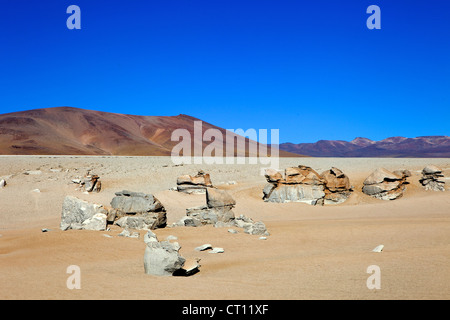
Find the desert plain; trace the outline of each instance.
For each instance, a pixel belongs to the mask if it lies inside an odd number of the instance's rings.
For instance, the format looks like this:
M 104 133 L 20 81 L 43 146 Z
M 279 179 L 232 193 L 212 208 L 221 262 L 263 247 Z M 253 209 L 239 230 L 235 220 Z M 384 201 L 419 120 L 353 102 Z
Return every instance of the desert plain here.
M 320 173 L 332 167 L 340 168 L 350 179 L 354 191 L 347 201 L 336 205 L 314 206 L 303 203 L 269 203 L 262 200 L 266 179 L 261 173 L 262 164 L 234 164 L 220 165 L 196 164 L 174 165 L 170 157 L 84 156 L 0 156 L 0 177 L 8 183 L 0 192 L 0 299 L 88 299 L 207 300 L 248 299 L 253 300 L 350 299 L 450 299 L 450 158 L 280 158 L 279 169 L 306 164 Z M 122 229 L 115 225 L 110 225 L 110 231 L 60 230 L 61 210 L 64 197 L 68 195 L 107 206 L 117 191 L 125 190 L 154 194 L 167 210 L 168 227 L 153 230 L 161 241 L 170 235 L 176 236 L 181 247 L 180 254 L 187 259 L 200 258 L 200 272 L 188 277 L 161 277 L 145 274 L 143 263 L 145 244 L 142 238 L 147 231 L 139 230 L 140 238 L 118 237 Z M 211 225 L 199 227 L 169 227 L 185 215 L 186 208 L 205 204 L 205 195 L 184 194 L 172 190 L 179 175 L 194 175 L 200 169 L 210 174 L 214 186 L 228 191 L 236 201 L 234 212 L 265 223 L 270 235 L 264 240 L 244 232 L 230 233 L 227 228 L 216 228 Z M 362 193 L 363 181 L 379 166 L 389 170 L 408 169 L 412 174 L 403 197 L 392 201 L 374 199 Z M 431 163 L 443 169 L 446 192 L 425 191 L 419 183 L 422 168 Z M 70 180 L 84 176 L 87 170 L 99 175 L 102 182 L 102 192 L 83 194 Z M 69 289 L 67 268 L 72 265 L 80 266 L 81 289 Z M 372 265 L 380 266 L 380 289 L 369 289 L 367 268 Z M 225 249 L 224 253 L 197 252 L 194 248 L 206 243 Z M 371 252 L 381 243 L 384 247 L 382 252 Z

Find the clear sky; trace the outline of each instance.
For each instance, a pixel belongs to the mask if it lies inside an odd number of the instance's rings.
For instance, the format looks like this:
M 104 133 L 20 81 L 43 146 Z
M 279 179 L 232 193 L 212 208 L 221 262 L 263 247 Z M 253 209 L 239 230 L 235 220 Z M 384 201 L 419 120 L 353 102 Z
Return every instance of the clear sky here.
M 142 115 L 170 115 L 187 114 L 227 129 L 280 129 L 280 142 L 314 142 L 321 139 L 351 140 L 358 136 L 378 140 L 393 136 L 450 135 L 450 1 L 440 0 L 415 1 L 407 0 L 338 0 L 119 0 L 0 0 L 0 113 L 48 107 L 67 106 L 112 112 Z M 369 30 L 366 25 L 368 5 L 379 5 L 381 12 L 381 30 Z M 68 5 L 78 5 L 81 10 L 81 30 L 69 30 L 66 25 Z

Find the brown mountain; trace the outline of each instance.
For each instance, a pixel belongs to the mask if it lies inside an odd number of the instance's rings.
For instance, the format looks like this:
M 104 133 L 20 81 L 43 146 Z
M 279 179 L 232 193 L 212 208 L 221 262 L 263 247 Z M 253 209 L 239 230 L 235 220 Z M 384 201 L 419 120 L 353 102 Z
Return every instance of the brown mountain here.
M 315 143 L 298 143 L 300 144 L 286 143 L 280 144 L 280 150 L 283 150 L 295 153 L 317 157 L 401 157 L 436 158 L 441 157 L 443 158 L 450 157 L 450 136 L 424 136 L 415 138 L 397 137 L 391 137 L 376 142 L 366 138 L 357 138 L 349 142 L 340 140 L 322 140 Z
M 194 121 L 201 121 L 188 115 L 168 116 L 143 116 L 120 114 L 66 107 L 59 107 L 31 110 L 0 115 L 0 154 L 7 155 L 99 155 L 170 156 L 173 147 L 180 142 L 171 140 L 172 132 L 176 129 L 186 129 L 191 133 L 192 148 L 194 144 Z M 245 150 L 234 141 L 227 143 L 234 143 L 235 155 L 239 150 L 247 155 L 251 154 L 249 144 L 257 143 L 245 138 Z M 212 128 L 221 130 L 225 141 L 226 130 L 202 121 L 202 132 Z M 299 156 L 298 154 L 294 154 L 280 150 L 280 156 Z M 204 148 L 212 143 L 207 141 L 202 143 Z M 270 147 L 268 152 L 270 156 Z

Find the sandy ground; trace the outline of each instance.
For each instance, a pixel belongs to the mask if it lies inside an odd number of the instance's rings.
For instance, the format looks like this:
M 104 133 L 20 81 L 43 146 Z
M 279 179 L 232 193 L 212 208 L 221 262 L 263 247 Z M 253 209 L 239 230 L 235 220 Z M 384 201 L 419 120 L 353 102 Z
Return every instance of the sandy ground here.
M 450 178 L 450 159 L 400 159 L 286 158 L 280 160 L 280 168 L 302 164 L 310 166 L 320 173 L 333 166 L 340 168 L 348 175 L 355 190 L 351 198 L 341 205 L 317 207 L 301 203 L 266 203 L 261 200 L 265 179 L 260 173 L 261 165 L 194 165 L 174 166 L 169 157 L 0 156 L 0 178 L 6 178 L 8 185 L 0 191 L 0 299 L 211 299 L 215 300 L 246 299 L 450 299 L 450 191 L 440 192 L 424 191 L 418 183 L 421 169 L 429 163 L 443 168 L 445 176 Z M 188 195 L 168 190 L 176 184 L 177 175 L 197 173 L 198 168 L 210 173 L 213 184 L 229 191 L 236 200 L 235 216 L 242 214 L 265 223 L 270 233 L 266 241 L 242 232 L 231 234 L 226 229 L 209 226 L 195 228 L 183 227 L 159 229 L 155 231 L 160 241 L 169 235 L 175 235 L 182 248 L 179 252 L 186 258 L 201 258 L 201 271 L 190 277 L 158 277 L 145 274 L 143 266 L 144 245 L 142 230 L 140 239 L 118 237 L 121 228 L 112 225 L 111 231 L 59 230 L 62 201 L 67 194 L 107 206 L 116 192 L 125 189 L 153 194 L 166 206 L 169 224 L 184 216 L 185 208 L 205 203 L 205 195 Z M 361 193 L 362 181 L 379 166 L 390 170 L 409 169 L 413 174 L 404 196 L 394 202 L 373 199 Z M 99 194 L 82 194 L 70 181 L 85 174 L 88 168 L 101 177 L 103 189 Z M 78 265 L 81 271 L 81 289 L 68 289 L 66 283 L 69 276 L 66 269 L 71 265 Z M 367 289 L 367 268 L 372 265 L 380 266 L 381 289 Z M 205 243 L 225 248 L 224 254 L 197 252 L 194 248 Z M 385 247 L 382 253 L 375 253 L 371 250 L 382 243 Z M 450 189 L 450 180 L 446 178 L 447 189 Z M 50 228 L 49 232 L 41 232 L 41 228 Z

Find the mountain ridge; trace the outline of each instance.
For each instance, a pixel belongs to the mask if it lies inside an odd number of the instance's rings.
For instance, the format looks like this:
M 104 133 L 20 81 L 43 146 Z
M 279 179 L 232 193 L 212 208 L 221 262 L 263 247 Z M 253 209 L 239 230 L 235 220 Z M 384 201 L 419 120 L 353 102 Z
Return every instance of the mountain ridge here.
M 409 157 L 422 158 L 426 157 L 433 158 L 437 157 L 442 158 L 450 157 L 450 136 L 421 136 L 413 138 L 403 137 L 399 136 L 386 138 L 378 141 L 374 141 L 367 138 L 357 137 L 351 141 L 337 140 L 321 140 L 314 143 L 284 143 L 280 144 L 280 150 L 303 154 L 314 157 Z
M 182 114 L 175 116 L 145 116 L 90 110 L 64 106 L 64 107 L 45 108 L 0 114 L 0 154 L 7 155 L 118 155 L 141 156 L 170 156 L 172 149 L 180 142 L 171 140 L 172 132 L 177 129 L 186 129 L 191 135 L 191 150 L 194 150 L 194 121 L 202 121 L 202 134 L 209 129 L 218 129 L 225 138 L 227 130 L 188 115 Z M 258 143 L 245 137 L 245 147 L 239 146 L 235 142 L 234 149 L 235 155 L 242 154 L 249 156 L 255 156 L 248 147 L 252 143 Z M 280 151 L 280 156 L 297 157 L 301 155 Z M 212 142 L 202 141 L 202 150 Z M 225 152 L 227 143 L 224 138 L 223 148 Z M 233 144 L 237 135 L 233 134 Z M 271 154 L 269 146 L 267 153 Z

